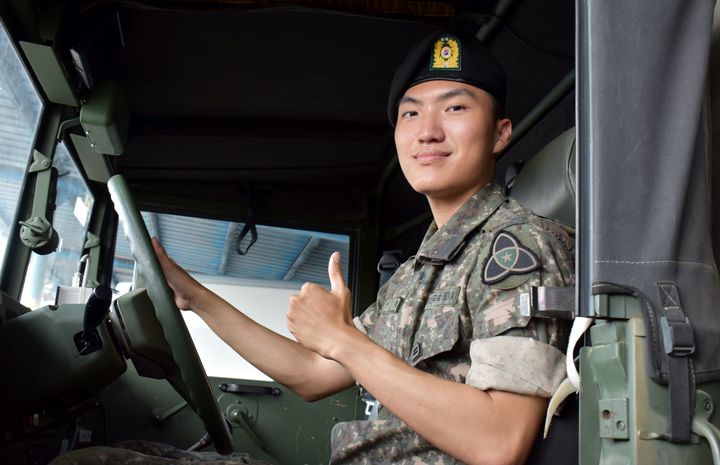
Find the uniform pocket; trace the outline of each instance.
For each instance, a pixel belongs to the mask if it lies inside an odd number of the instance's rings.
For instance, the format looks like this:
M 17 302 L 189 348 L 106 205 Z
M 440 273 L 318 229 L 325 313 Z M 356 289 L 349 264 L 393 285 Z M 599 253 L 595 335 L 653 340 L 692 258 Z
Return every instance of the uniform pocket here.
M 369 334 L 373 341 L 387 350 L 399 356 L 399 339 L 398 339 L 400 312 L 387 312 L 379 315 L 372 330 Z
M 416 334 L 414 343 L 411 349 L 410 362 L 412 365 L 416 365 L 424 360 L 431 358 L 439 354 L 450 351 L 455 345 L 459 338 L 459 313 L 456 307 L 444 306 L 446 307 L 426 307 Z

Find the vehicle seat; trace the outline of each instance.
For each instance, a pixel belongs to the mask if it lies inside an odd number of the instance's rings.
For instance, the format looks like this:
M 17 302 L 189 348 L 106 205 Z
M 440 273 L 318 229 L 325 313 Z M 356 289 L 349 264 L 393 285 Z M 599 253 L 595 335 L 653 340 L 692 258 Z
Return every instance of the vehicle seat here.
M 526 163 L 520 171 L 509 179 L 506 186 L 511 196 L 524 206 L 540 216 L 557 220 L 571 227 L 575 227 L 575 127 L 567 130 L 557 137 Z
M 506 186 L 509 194 L 521 204 L 540 216 L 557 220 L 571 227 L 575 227 L 575 128 L 571 128 L 561 134 L 546 146 L 517 173 L 513 173 Z M 579 461 L 578 439 L 579 433 L 578 396 L 572 396 L 567 399 L 559 416 L 554 417 L 547 438 L 543 439 L 541 433 L 536 441 L 527 465 L 577 465 Z

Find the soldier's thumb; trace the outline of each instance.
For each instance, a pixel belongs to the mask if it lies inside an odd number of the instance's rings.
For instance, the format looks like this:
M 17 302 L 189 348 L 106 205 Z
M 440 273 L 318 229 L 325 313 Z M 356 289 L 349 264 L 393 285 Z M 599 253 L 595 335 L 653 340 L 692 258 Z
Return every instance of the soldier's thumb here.
M 345 287 L 341 264 L 341 257 L 339 252 L 334 252 L 330 257 L 328 265 L 328 274 L 331 286 L 331 291 L 335 292 L 339 291 Z

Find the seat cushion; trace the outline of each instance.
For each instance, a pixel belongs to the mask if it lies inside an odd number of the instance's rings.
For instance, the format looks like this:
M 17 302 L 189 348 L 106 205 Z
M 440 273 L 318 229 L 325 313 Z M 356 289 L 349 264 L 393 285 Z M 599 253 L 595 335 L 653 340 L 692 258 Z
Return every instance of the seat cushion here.
M 537 215 L 557 220 L 574 227 L 575 223 L 575 128 L 570 128 L 552 141 L 527 163 L 515 178 L 510 191 L 510 195 L 527 208 L 531 210 Z

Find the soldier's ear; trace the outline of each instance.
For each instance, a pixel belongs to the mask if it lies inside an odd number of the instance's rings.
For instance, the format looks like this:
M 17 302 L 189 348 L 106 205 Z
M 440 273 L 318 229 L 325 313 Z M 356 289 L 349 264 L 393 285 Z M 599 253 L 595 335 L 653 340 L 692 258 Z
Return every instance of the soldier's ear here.
M 493 146 L 493 154 L 497 154 L 503 151 L 508 145 L 511 139 L 512 131 L 512 123 L 508 118 L 503 118 L 496 122 L 495 130 L 496 138 L 495 142 Z

